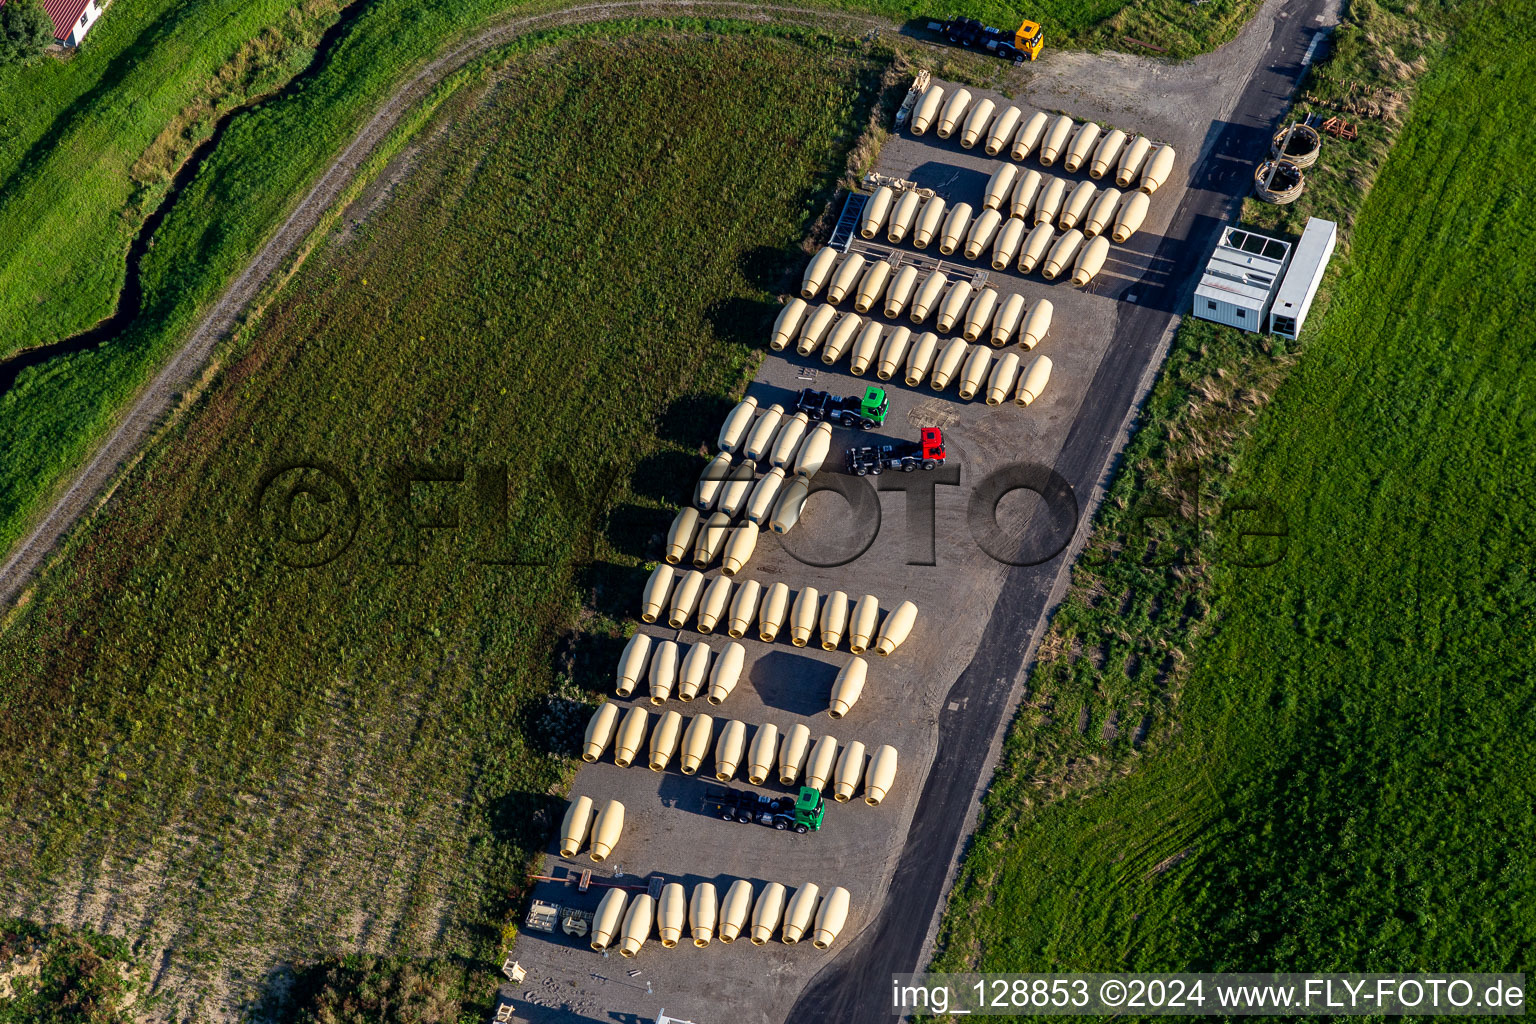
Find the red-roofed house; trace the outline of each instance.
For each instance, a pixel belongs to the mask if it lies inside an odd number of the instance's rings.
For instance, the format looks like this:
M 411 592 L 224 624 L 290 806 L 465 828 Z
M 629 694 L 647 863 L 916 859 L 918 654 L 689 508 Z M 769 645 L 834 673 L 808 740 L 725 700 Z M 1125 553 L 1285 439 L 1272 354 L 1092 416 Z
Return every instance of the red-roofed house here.
M 56 42 L 66 46 L 78 46 L 89 29 L 102 14 L 104 4 L 99 0 L 44 0 L 44 9 L 52 20 Z M 5 0 L 0 0 L 0 6 L 4 6 Z

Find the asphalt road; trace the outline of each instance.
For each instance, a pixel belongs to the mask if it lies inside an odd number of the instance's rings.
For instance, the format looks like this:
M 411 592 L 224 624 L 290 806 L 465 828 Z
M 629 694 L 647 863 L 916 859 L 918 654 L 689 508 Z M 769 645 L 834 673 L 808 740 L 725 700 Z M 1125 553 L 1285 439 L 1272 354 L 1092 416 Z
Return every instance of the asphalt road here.
M 954 684 L 943 706 L 961 710 L 941 712 L 939 747 L 879 920 L 815 977 L 787 1017 L 792 1021 L 887 1022 L 894 1014 L 887 1008 L 891 974 L 921 970 L 925 943 L 946 894 L 948 866 L 966 835 L 966 809 L 975 797 L 994 739 L 1010 708 L 1014 681 L 1024 669 L 1031 638 L 1047 609 L 1063 564 L 1061 557 L 1043 565 L 1017 569 L 1009 574 L 986 629 L 979 654 Z M 1203 160 L 1152 263 L 1176 267 L 1183 253 L 1207 253 L 1220 227 L 1229 221 L 1249 188 L 1251 168 L 1286 108 L 1328 0 L 1292 0 L 1281 7 L 1265 54 Z M 1114 335 L 1118 358 L 1102 362 L 1089 390 L 1095 399 L 1082 406 L 1055 467 L 1081 495 L 1089 492 L 1105 473 L 1142 378 L 1160 354 L 1160 342 L 1172 318 L 1188 301 L 1194 266 L 1182 265 L 1180 273 L 1144 277 L 1137 306 L 1122 303 Z

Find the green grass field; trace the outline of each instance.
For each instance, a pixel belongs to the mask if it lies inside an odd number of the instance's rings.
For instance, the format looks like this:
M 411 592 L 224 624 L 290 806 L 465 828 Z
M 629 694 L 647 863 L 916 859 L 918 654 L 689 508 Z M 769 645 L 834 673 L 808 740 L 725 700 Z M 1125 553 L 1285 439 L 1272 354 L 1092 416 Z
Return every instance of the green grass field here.
M 1216 328 L 1186 329 L 1102 518 L 1090 566 L 1081 572 L 1009 741 L 946 925 L 942 967 L 996 970 L 1100 969 L 1529 971 L 1536 967 L 1536 863 L 1528 838 L 1536 828 L 1536 674 L 1536 502 L 1536 378 L 1529 372 L 1536 321 L 1529 302 L 1536 270 L 1525 254 L 1536 206 L 1522 170 L 1536 134 L 1536 60 L 1520 40 L 1533 3 L 1477 4 L 1447 53 L 1433 64 L 1373 191 L 1365 201 L 1326 316 L 1275 394 L 1245 392 L 1214 367 L 1273 356 L 1259 340 Z M 1205 465 L 1202 504 L 1233 509 L 1243 498 L 1270 500 L 1288 528 L 1283 557 L 1270 568 L 1244 568 L 1221 527 L 1132 529 L 1148 475 L 1180 462 Z M 1154 565 L 1182 546 L 1187 565 Z M 1191 537 L 1208 546 L 1200 559 L 1187 558 Z M 1174 404 L 1197 410 L 1175 426 Z M 1148 743 L 1131 744 L 1143 720 Z
M 39 916 L 80 894 L 116 927 L 166 946 L 193 1018 L 252 995 L 276 960 L 314 958 L 350 948 L 491 957 L 531 853 L 542 847 L 586 712 L 586 659 L 610 662 L 618 641 L 569 642 L 616 629 L 604 610 L 626 605 L 644 576 L 637 553 L 668 523 L 666 481 L 681 481 L 751 369 L 789 251 L 822 208 L 879 88 L 884 64 L 832 40 L 655 33 L 556 44 L 469 77 L 358 208 L 367 219 L 345 218 L 259 323 L 238 341 L 221 378 L 82 534 L 0 642 L 0 855 L 6 905 Z M 265 473 L 306 460 L 330 463 L 357 486 L 359 527 L 350 549 L 319 569 L 290 568 L 319 547 L 277 540 L 284 494 L 307 477 L 283 475 L 261 501 Z M 418 483 L 399 505 L 390 467 L 407 462 L 463 471 L 464 483 Z M 336 508 L 298 497 L 296 532 L 323 532 Z M 460 515 L 459 529 L 410 531 L 401 522 Z M 544 568 L 485 563 L 536 558 Z

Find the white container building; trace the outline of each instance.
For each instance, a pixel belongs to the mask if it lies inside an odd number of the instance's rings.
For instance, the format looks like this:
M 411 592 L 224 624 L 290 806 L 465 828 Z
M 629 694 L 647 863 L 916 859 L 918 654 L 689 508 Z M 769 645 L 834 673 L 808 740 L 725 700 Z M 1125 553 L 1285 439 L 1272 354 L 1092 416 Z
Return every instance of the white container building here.
M 1195 293 L 1192 312 L 1194 316 L 1250 331 L 1263 331 L 1267 327 L 1271 303 L 1290 256 L 1291 246 L 1284 241 L 1234 227 L 1226 227 L 1212 253 Z
M 1269 324 L 1269 332 L 1292 339 L 1297 337 L 1308 313 L 1336 244 L 1337 226 L 1333 221 L 1310 217 L 1293 251 L 1290 264 L 1272 302 Z

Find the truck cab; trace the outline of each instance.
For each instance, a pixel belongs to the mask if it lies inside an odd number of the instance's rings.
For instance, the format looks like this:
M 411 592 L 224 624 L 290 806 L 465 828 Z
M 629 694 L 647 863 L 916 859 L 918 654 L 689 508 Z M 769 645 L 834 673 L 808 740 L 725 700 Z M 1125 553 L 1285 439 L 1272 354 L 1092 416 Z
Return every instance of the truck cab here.
M 1015 34 L 1014 47 L 1031 61 L 1037 59 L 1043 47 L 1043 31 L 1040 24 L 1029 20 L 1024 20 Z

